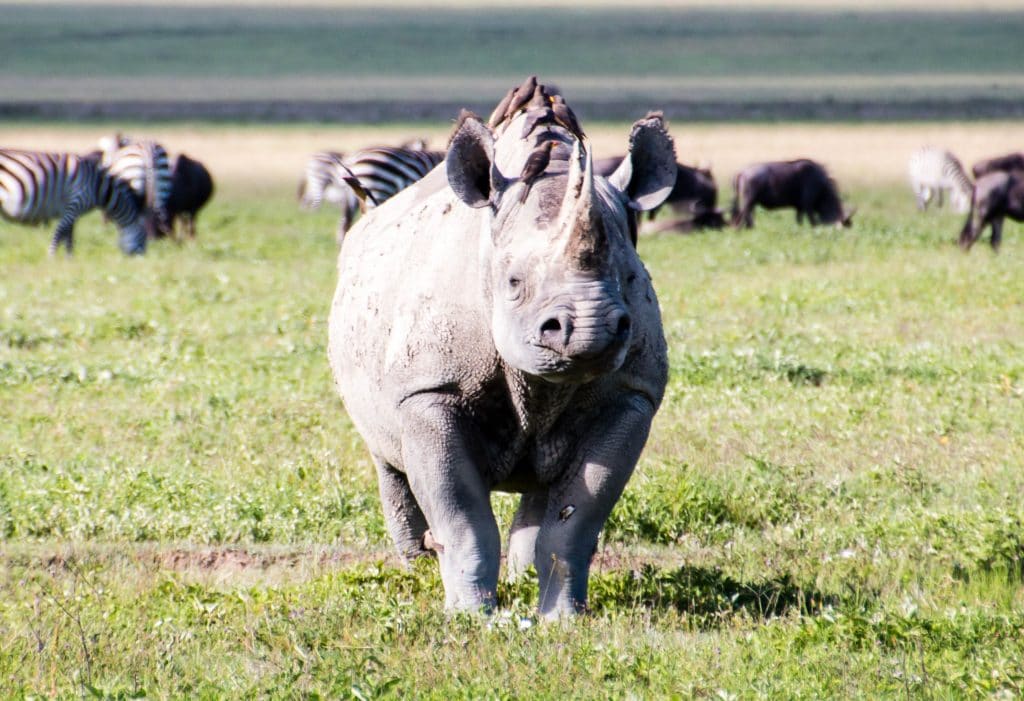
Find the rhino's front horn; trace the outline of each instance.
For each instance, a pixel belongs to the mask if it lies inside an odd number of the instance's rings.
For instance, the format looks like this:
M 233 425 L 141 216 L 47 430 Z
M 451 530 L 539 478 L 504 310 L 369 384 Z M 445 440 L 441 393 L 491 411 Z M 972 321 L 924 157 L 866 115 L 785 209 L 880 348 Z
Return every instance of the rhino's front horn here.
M 565 195 L 562 203 L 559 230 L 564 242 L 565 256 L 573 267 L 582 271 L 590 271 L 598 269 L 606 257 L 607 241 L 599 214 L 594 187 L 593 162 L 588 144 L 579 140 L 574 143 L 570 164 Z

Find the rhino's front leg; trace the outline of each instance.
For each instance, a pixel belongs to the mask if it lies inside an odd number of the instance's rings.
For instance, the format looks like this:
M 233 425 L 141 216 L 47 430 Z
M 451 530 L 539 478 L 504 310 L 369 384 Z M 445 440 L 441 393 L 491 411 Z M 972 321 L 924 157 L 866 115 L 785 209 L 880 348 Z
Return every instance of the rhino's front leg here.
M 511 525 L 507 558 L 507 579 L 513 581 L 523 574 L 528 567 L 534 564 L 537 537 L 548 508 L 548 493 L 546 489 L 539 491 L 523 494 Z
M 552 486 L 543 522 L 537 534 L 535 560 L 540 590 L 539 608 L 542 615 L 552 617 L 586 610 L 590 562 L 597 546 L 598 536 L 634 469 L 647 438 L 655 407 L 645 395 L 635 394 L 624 398 L 600 416 L 589 435 L 582 440 L 579 453 L 573 464 L 579 468 L 566 477 L 566 482 Z
M 446 596 L 446 608 L 461 610 L 490 610 L 495 605 L 500 556 L 500 542 L 498 529 L 490 503 L 490 492 L 480 472 L 473 450 L 476 440 L 472 424 L 460 416 L 458 410 L 450 405 L 450 397 L 422 394 L 406 400 L 402 405 L 402 455 L 406 476 L 415 498 L 427 521 L 438 557 Z

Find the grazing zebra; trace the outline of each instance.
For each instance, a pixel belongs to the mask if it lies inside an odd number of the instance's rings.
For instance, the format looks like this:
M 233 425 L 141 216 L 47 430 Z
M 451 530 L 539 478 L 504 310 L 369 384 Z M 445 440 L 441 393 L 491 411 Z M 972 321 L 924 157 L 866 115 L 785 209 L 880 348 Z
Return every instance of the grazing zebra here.
M 314 210 L 325 200 L 338 203 L 342 210 L 337 232 L 339 246 L 360 207 L 373 208 L 426 175 L 444 159 L 444 152 L 424 150 L 422 142 L 414 142 L 406 147 L 371 147 L 346 156 L 333 152 L 320 152 L 312 156 L 307 164 L 306 178 L 299 191 L 303 206 Z
M 119 246 L 126 254 L 140 254 L 146 251 L 146 234 L 138 201 L 129 187 L 109 174 L 96 157 L 70 154 L 1 149 L 0 154 L 0 213 L 6 219 L 23 224 L 43 224 L 55 218 L 60 219 L 48 249 L 53 255 L 62 243 L 70 256 L 73 245 L 73 227 L 79 217 L 93 208 L 100 207 L 119 226 Z
M 170 229 L 166 207 L 172 184 L 172 174 L 170 160 L 166 151 L 160 144 L 150 140 L 130 141 L 117 134 L 117 147 L 114 151 L 104 150 L 103 155 L 103 162 L 112 176 L 124 181 L 136 194 L 147 213 L 147 227 L 149 234 L 153 236 Z
M 937 207 L 941 207 L 943 202 L 943 192 L 947 190 L 951 193 L 950 198 L 955 211 L 962 213 L 969 211 L 973 184 L 959 160 L 948 151 L 934 147 L 923 147 L 912 154 L 908 167 L 911 186 L 916 198 L 918 208 L 922 211 L 926 210 L 933 196 L 937 196 Z
M 336 151 L 321 151 L 311 155 L 307 163 L 304 178 L 299 187 L 298 194 L 303 209 L 318 210 L 324 201 L 339 206 L 344 210 L 358 208 L 358 201 L 352 189 L 339 180 L 335 181 L 335 175 L 344 165 L 344 154 Z
M 114 134 L 102 137 L 98 141 L 98 149 L 101 156 L 101 164 L 105 166 L 109 166 L 112 154 L 120 148 L 126 146 L 132 142 L 130 138 L 124 135 L 120 132 L 115 132 Z

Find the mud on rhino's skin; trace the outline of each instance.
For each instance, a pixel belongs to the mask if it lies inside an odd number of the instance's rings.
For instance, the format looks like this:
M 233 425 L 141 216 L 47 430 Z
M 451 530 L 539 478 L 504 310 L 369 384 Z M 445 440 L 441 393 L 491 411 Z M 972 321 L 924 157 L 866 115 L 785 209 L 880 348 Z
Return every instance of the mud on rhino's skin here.
M 489 610 L 495 602 L 501 544 L 489 496 L 496 489 L 523 493 L 508 542 L 510 575 L 533 563 L 539 575 L 541 613 L 551 616 L 585 609 L 589 567 L 600 530 L 635 467 L 667 381 L 667 356 L 657 299 L 631 239 L 636 212 L 658 206 L 671 189 L 676 172 L 674 146 L 657 114 L 633 124 L 630 155 L 608 179 L 593 176 L 590 148 L 560 125 L 528 112 L 546 108 L 546 93 L 489 128 L 474 115 L 461 115 L 445 161 L 428 176 L 366 216 L 346 237 L 338 260 L 339 280 L 330 315 L 329 356 L 337 387 L 376 464 L 386 522 L 400 552 L 406 559 L 433 552 L 439 559 L 448 608 Z M 549 164 L 522 204 L 520 175 L 527 155 L 545 140 L 556 140 Z M 531 119 L 537 125 L 522 137 L 524 123 Z

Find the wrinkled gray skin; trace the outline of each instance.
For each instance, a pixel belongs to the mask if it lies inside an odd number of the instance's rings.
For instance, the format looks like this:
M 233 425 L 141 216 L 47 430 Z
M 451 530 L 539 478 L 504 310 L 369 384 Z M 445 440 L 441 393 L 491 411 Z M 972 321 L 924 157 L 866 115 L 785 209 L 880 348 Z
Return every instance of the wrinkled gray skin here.
M 631 157 L 607 180 L 592 175 L 589 158 L 570 134 L 553 124 L 520 139 L 525 112 L 491 131 L 473 116 L 459 123 L 446 161 L 423 180 L 371 212 L 347 235 L 339 257 L 339 280 L 330 315 L 329 357 L 338 389 L 377 466 L 381 499 L 390 533 L 405 559 L 427 554 L 423 538 L 438 554 L 448 609 L 489 611 L 495 603 L 501 544 L 489 497 L 495 489 L 523 493 L 508 542 L 508 571 L 512 578 L 534 564 L 540 581 L 540 612 L 552 617 L 585 609 L 590 561 L 601 529 L 635 467 L 667 382 L 667 357 L 658 304 L 647 272 L 629 239 L 633 211 L 658 206 L 673 186 L 676 157 L 660 118 L 637 121 L 631 136 Z M 548 168 L 521 205 L 518 176 L 533 145 L 547 137 L 560 139 Z

